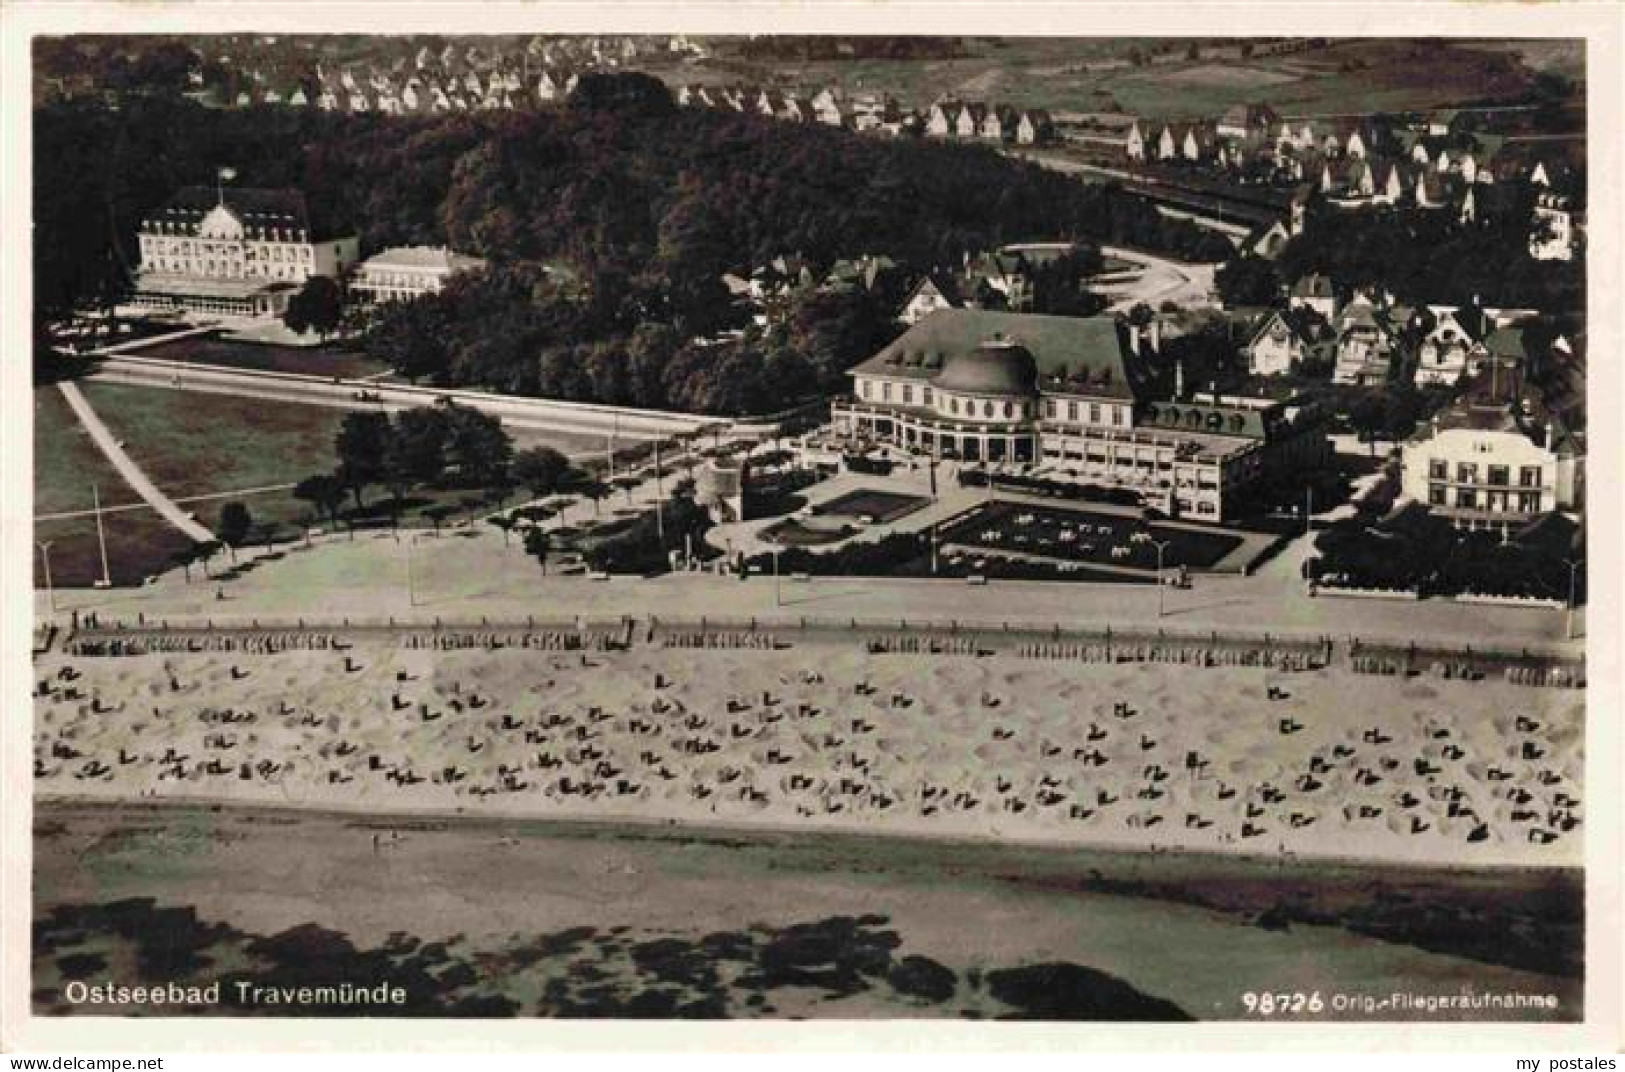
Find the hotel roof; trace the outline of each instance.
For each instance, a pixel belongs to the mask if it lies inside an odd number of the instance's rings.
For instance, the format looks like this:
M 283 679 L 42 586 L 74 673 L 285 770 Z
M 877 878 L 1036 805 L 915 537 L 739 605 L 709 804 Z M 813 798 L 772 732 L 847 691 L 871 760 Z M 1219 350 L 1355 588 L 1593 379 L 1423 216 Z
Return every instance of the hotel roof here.
M 1031 354 L 1043 389 L 1132 399 L 1148 392 L 1153 377 L 1148 370 L 1130 358 L 1122 331 L 1111 317 L 1078 318 L 969 309 L 940 309 L 926 316 L 902 336 L 854 369 L 853 373 L 894 378 L 928 380 L 936 376 L 952 356 L 972 353 L 992 339 L 1020 345 Z

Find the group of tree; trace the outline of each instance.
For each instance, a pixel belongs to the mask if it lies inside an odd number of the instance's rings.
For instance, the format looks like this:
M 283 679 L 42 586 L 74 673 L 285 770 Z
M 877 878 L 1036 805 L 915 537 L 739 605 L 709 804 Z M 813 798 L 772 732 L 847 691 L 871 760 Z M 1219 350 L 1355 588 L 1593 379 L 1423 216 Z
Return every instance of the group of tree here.
M 337 522 L 345 496 L 351 496 L 358 511 L 365 505 L 364 494 L 369 487 L 387 487 L 397 508 L 408 492 L 417 487 L 487 489 L 509 489 L 512 485 L 511 463 L 515 457 L 511 438 L 498 419 L 471 408 L 446 402 L 401 411 L 394 415 L 379 411 L 354 411 L 345 416 L 335 436 L 336 465 L 332 472 L 312 475 L 295 486 L 294 495 L 312 506 L 314 512 Z
M 1569 577 L 1563 549 L 1556 550 L 1536 542 L 1505 538 L 1489 530 L 1465 531 L 1455 528 L 1448 519 L 1413 507 L 1378 522 L 1364 516 L 1334 522 L 1316 538 L 1317 557 L 1306 562 L 1305 573 L 1311 579 L 1337 578 L 1337 582 L 1350 586 L 1416 590 L 1425 595 L 1472 593 L 1566 599 Z

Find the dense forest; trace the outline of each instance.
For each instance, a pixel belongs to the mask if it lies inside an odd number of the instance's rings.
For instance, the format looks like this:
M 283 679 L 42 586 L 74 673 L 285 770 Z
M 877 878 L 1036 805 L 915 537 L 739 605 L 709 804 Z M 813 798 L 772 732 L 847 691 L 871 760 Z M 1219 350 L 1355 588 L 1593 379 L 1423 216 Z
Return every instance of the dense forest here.
M 1033 237 L 1123 242 L 1191 257 L 1224 255 L 1223 240 L 1108 187 L 1091 186 L 980 147 L 858 136 L 831 129 L 677 107 L 664 85 L 646 75 L 586 76 L 568 107 L 546 111 L 407 118 L 286 108 L 212 110 L 167 94 L 52 103 L 35 110 L 35 305 L 43 326 L 87 302 L 113 298 L 129 284 L 138 221 L 185 184 L 213 183 L 217 166 L 233 166 L 243 186 L 302 188 L 319 226 L 354 226 L 368 251 L 394 244 L 447 243 L 492 261 L 492 279 L 443 307 L 440 334 L 460 340 L 458 354 L 427 361 L 421 373 L 454 382 L 726 412 L 783 405 L 822 387 L 870 350 L 832 352 L 831 339 L 867 348 L 890 312 L 813 302 L 750 346 L 700 347 L 691 341 L 730 326 L 722 273 L 746 273 L 779 255 L 798 255 L 822 270 L 839 258 L 881 253 L 916 268 L 958 265 L 966 254 Z M 598 348 L 597 362 L 621 362 L 602 376 L 536 366 L 541 349 Z M 745 378 L 738 386 L 688 383 L 716 379 L 705 370 L 724 365 Z M 544 267 L 573 282 L 567 295 L 544 276 Z M 661 369 L 637 368 L 634 349 Z M 813 336 L 812 350 L 787 350 Z

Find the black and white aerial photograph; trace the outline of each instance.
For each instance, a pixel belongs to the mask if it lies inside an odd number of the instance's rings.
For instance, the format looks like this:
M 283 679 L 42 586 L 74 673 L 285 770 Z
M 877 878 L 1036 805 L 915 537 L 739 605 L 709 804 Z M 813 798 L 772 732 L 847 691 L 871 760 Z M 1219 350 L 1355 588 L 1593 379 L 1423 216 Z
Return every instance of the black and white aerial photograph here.
M 31 1018 L 1204 1022 L 1249 1024 L 1577 1024 L 1618 1010 L 1587 1007 L 1587 838 L 1600 814 L 1588 776 L 1588 248 L 1618 243 L 1589 214 L 1587 38 L 1543 36 L 954 36 L 955 20 L 924 18 L 908 34 L 483 32 L 62 32 L 30 36 L 22 185 L 32 237 L 8 243 L 7 267 L 30 270 L 32 404 L 6 403 L 32 445 L 31 541 L 31 652 L 7 687 L 31 860 L 16 909 L 30 977 L 14 993 Z

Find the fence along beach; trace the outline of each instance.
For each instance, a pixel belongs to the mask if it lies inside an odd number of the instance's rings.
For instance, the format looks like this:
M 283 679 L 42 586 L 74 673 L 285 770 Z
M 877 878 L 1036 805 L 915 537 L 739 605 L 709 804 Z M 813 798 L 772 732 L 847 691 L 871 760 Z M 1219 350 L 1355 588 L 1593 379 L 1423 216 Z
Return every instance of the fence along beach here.
M 76 622 L 35 657 L 35 786 L 43 798 L 215 800 L 404 813 L 433 812 L 568 819 L 619 818 L 1014 840 L 1153 850 L 1183 849 L 1460 865 L 1578 865 L 1582 852 L 1583 675 L 1577 666 L 1537 653 L 1378 647 L 1331 637 L 1048 630 L 805 620 L 795 625 L 695 620 L 532 621 L 522 623 Z

